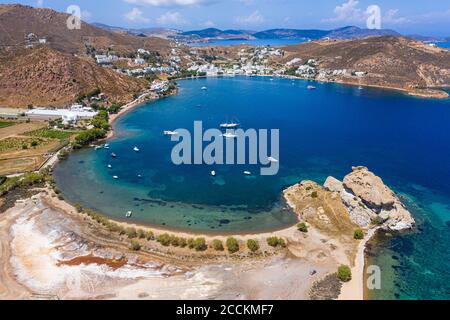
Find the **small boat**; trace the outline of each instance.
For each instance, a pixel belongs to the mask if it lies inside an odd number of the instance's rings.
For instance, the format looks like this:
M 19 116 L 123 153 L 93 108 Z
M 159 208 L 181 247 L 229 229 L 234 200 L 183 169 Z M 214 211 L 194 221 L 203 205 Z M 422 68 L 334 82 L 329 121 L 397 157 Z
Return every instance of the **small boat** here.
M 211 176 L 215 177 L 216 175 L 216 171 L 211 171 Z
M 363 87 L 361 86 L 358 87 L 359 90 L 363 90 Z
M 278 160 L 272 157 L 270 157 L 267 159 L 271 162 L 275 163 L 280 162 Z
M 103 149 L 102 148 L 102 146 L 95 146 L 95 150 Z
M 307 87 L 308 90 L 314 90 L 317 88 L 315 86 L 309 85 Z
M 106 148 L 110 146 L 109 144 L 104 144 L 105 149 Z
M 205 86 L 200 89 L 204 91 L 208 89 L 206 86 Z
M 178 135 L 178 132 L 174 131 L 164 131 L 164 135 L 169 136 Z
M 110 170 L 112 167 L 112 165 L 110 164 L 107 166 Z
M 142 175 L 138 174 L 138 178 L 142 178 Z
M 220 124 L 221 129 L 222 128 L 229 129 L 236 128 L 240 126 L 240 124 L 236 123 L 231 122 L 233 123 L 226 123 Z
M 105 145 L 103 148 L 106 149 L 110 149 L 110 147 Z
M 244 174 L 248 176 L 250 176 L 252 173 L 249 171 L 244 171 Z
M 238 135 L 231 133 L 226 133 L 222 135 L 223 137 L 229 139 L 233 139 L 238 137 Z
M 270 81 L 274 81 L 274 79 L 272 78 L 270 78 Z
M 118 178 L 119 180 L 119 177 L 115 175 L 114 177 L 113 175 L 113 179 L 117 180 Z
M 136 152 L 139 152 L 141 150 L 137 147 L 135 147 L 132 149 Z
M 111 157 L 115 158 L 118 156 L 114 153 L 111 153 Z
M 132 215 L 132 211 L 128 211 L 125 216 L 127 217 L 125 218 L 130 218 Z

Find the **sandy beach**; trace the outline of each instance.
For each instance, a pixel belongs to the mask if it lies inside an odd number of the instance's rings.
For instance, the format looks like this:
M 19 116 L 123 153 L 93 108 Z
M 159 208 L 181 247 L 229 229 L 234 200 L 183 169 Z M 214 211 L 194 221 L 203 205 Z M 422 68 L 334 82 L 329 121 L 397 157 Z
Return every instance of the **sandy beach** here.
M 200 256 L 193 255 L 190 259 L 182 259 L 178 256 L 149 251 L 131 252 L 124 242 L 101 232 L 81 215 L 71 212 L 65 212 L 53 204 L 50 196 L 44 192 L 32 198 L 22 202 L 0 215 L 1 266 L 0 275 L 3 280 L 0 287 L 0 297 L 7 299 L 34 299 L 38 298 L 53 299 L 308 299 L 311 285 L 333 271 L 338 257 L 333 250 L 324 248 L 322 235 L 314 232 L 308 235 L 292 234 L 287 249 L 280 252 L 247 259 L 205 259 L 210 253 Z M 293 230 L 287 230 L 282 233 L 287 236 Z

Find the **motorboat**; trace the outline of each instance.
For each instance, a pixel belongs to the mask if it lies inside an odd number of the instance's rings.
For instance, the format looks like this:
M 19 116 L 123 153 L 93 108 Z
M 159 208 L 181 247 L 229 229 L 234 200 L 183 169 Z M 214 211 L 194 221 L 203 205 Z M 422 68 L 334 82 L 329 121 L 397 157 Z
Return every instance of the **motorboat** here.
M 127 217 L 125 218 L 130 218 L 132 215 L 132 211 L 128 211 L 125 216 Z
M 135 147 L 132 149 L 136 152 L 139 152 L 141 150 L 137 147 Z
M 206 91 L 208 88 L 205 86 L 204 85 L 201 89 L 201 90 Z
M 249 171 L 244 171 L 244 174 L 248 176 L 250 176 L 252 173 Z
M 112 167 L 112 165 L 110 164 L 107 166 L 110 170 Z
M 275 163 L 280 162 L 278 160 L 272 157 L 270 157 L 267 159 L 271 162 Z
M 240 124 L 232 122 L 230 123 L 224 123 L 220 124 L 220 127 L 226 129 L 231 129 L 236 128 L 240 126 Z
M 111 157 L 114 158 L 118 157 L 117 156 L 115 153 L 111 153 Z
M 211 176 L 215 177 L 216 175 L 216 171 L 211 171 Z
M 113 175 L 113 179 L 117 180 L 118 178 L 119 180 L 119 177 L 115 175 L 114 177 Z
M 226 133 L 225 132 L 222 136 L 227 139 L 233 139 L 238 137 L 239 136 L 233 133 L 227 133 L 229 132 Z
M 178 132 L 174 131 L 164 131 L 164 135 L 169 136 L 178 135 Z
M 317 88 L 315 86 L 309 85 L 307 87 L 308 90 L 314 90 Z

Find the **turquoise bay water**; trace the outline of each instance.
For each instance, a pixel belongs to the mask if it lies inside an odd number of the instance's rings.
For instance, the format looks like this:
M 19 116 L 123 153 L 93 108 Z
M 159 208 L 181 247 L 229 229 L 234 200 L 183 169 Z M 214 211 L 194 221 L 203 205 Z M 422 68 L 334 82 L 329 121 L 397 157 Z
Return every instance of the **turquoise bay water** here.
M 117 135 L 110 143 L 111 150 L 83 150 L 72 155 L 55 169 L 55 179 L 68 200 L 79 203 L 121 219 L 129 209 L 133 211 L 133 220 L 146 223 L 193 230 L 234 232 L 255 231 L 278 228 L 295 223 L 295 219 L 280 200 L 284 188 L 306 178 L 322 183 L 330 175 L 342 179 L 354 165 L 365 165 L 377 174 L 400 195 L 417 220 L 418 226 L 414 232 L 403 235 L 378 235 L 369 253 L 368 262 L 382 267 L 382 291 L 370 292 L 370 298 L 433 299 L 450 298 L 450 275 L 448 269 L 450 255 L 450 100 L 416 99 L 394 91 L 329 84 L 314 83 L 318 90 L 307 90 L 308 81 L 299 80 L 237 77 L 233 78 L 213 78 L 181 81 L 179 94 L 138 108 L 119 119 L 115 127 Z M 170 160 L 170 152 L 175 143 L 161 134 L 165 130 L 184 128 L 192 129 L 194 120 L 202 120 L 205 128 L 216 128 L 221 122 L 237 117 L 243 128 L 280 128 L 280 173 L 274 177 L 244 176 L 243 170 L 258 171 L 258 166 L 174 166 Z M 215 169 L 218 175 L 214 179 L 209 173 Z M 140 153 L 132 152 L 135 145 L 141 149 Z M 117 160 L 110 157 L 111 151 L 118 155 Z M 199 90 L 207 85 L 208 91 Z

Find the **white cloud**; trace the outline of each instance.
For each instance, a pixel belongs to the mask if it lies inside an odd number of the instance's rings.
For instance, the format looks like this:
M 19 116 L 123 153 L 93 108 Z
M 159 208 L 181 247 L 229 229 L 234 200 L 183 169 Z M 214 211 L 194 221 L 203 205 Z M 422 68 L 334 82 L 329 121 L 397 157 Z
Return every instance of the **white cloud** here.
M 204 22 L 200 25 L 206 28 L 211 28 L 216 26 L 216 25 L 212 20 L 208 20 Z
M 134 4 L 147 5 L 158 7 L 183 6 L 189 6 L 201 4 L 205 4 L 213 2 L 215 2 L 211 0 L 124 0 L 125 2 Z
M 410 21 L 408 18 L 404 17 L 402 17 L 398 15 L 399 11 L 398 9 L 389 9 L 386 14 L 383 18 L 383 22 L 389 24 L 401 24 L 406 23 Z
M 258 10 L 256 10 L 248 16 L 242 17 L 238 17 L 236 18 L 236 22 L 241 25 L 259 25 L 265 22 L 265 20 L 264 16 L 260 14 Z
M 125 14 L 125 18 L 129 21 L 136 23 L 148 23 L 150 20 L 147 18 L 143 16 L 143 12 L 138 8 L 133 8 L 132 10 Z
M 350 0 L 340 5 L 336 6 L 334 10 L 335 16 L 331 18 L 322 20 L 325 22 L 359 22 L 364 21 L 367 17 L 366 13 L 358 7 L 359 1 L 357 0 Z
M 182 15 L 178 12 L 168 11 L 162 15 L 157 19 L 157 23 L 161 25 L 167 26 L 172 25 L 185 25 L 189 23 L 182 17 Z
M 83 21 L 87 21 L 91 20 L 92 16 L 92 13 L 90 11 L 84 10 L 81 13 L 81 17 Z

